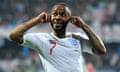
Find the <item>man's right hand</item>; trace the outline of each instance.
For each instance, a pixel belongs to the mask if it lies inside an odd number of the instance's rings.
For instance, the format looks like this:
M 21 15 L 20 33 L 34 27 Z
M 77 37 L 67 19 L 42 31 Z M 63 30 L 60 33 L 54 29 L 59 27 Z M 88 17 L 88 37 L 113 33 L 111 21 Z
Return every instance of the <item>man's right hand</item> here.
M 47 13 L 45 12 L 40 13 L 37 17 L 36 16 L 38 23 L 45 23 L 50 22 L 50 15 Z
M 42 13 L 37 16 L 38 17 L 32 18 L 32 19 L 27 21 L 22 24 L 21 24 L 11 31 L 9 35 L 10 39 L 20 44 L 23 43 L 23 36 L 24 32 L 25 32 L 29 29 L 35 25 L 39 23 L 46 23 L 50 21 L 50 15 L 45 12 L 42 12 Z

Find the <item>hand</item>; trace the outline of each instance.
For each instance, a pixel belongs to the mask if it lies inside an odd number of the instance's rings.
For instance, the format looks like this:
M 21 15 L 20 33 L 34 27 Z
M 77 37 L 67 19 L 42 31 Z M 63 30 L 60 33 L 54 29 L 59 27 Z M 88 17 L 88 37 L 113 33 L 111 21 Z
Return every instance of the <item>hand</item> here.
M 45 23 L 50 22 L 50 15 L 48 13 L 44 12 L 43 12 L 37 16 L 37 19 L 38 23 Z
M 82 27 L 85 23 L 79 16 L 73 16 L 70 18 L 70 22 L 78 27 Z

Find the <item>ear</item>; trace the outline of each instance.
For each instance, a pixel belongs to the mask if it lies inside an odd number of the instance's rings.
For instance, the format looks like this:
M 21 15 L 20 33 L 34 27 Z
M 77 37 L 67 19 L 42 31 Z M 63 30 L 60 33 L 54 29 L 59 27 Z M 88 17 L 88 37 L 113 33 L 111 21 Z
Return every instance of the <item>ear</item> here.
M 49 22 L 51 22 L 51 14 L 49 14 L 48 19 Z

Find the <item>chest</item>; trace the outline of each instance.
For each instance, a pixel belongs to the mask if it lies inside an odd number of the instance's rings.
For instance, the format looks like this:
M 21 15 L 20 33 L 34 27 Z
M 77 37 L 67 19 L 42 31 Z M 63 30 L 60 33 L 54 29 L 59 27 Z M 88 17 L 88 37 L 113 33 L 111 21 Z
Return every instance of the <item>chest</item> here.
M 52 39 L 47 40 L 47 43 L 45 44 L 47 44 L 45 48 L 46 52 L 45 53 L 48 58 L 49 56 L 52 57 L 62 57 L 66 56 L 67 57 L 71 56 L 72 57 L 79 56 L 81 53 L 81 46 L 79 41 L 75 39 L 71 38 L 67 38 L 65 39 L 56 40 Z

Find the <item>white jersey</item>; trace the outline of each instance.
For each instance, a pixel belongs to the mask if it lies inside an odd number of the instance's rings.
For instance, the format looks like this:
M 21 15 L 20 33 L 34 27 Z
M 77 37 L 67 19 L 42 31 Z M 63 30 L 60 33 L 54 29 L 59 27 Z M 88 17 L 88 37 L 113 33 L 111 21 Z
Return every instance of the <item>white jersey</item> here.
M 53 35 L 54 34 L 42 33 L 29 33 L 24 35 L 24 41 L 22 45 L 26 46 L 35 50 L 40 53 L 39 54 L 39 55 L 41 59 L 45 72 L 84 72 L 83 70 L 82 61 L 83 63 L 82 54 L 83 50 L 85 52 L 92 53 L 92 47 L 90 43 L 89 44 L 89 40 L 82 38 L 82 40 L 80 41 L 72 37 L 72 35 L 69 35 L 65 38 L 59 38 Z

